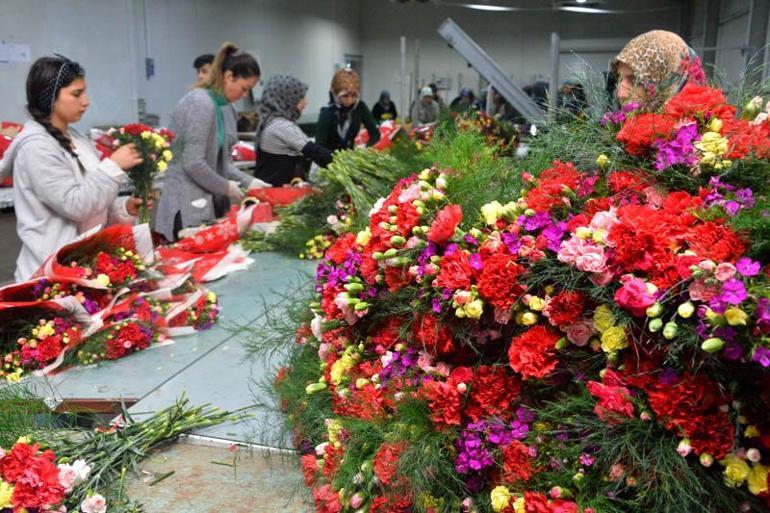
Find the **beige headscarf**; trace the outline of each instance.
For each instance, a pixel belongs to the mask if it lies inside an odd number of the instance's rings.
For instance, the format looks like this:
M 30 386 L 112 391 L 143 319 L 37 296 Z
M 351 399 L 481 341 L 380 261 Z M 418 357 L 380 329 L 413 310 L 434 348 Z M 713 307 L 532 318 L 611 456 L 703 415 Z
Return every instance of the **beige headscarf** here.
M 632 39 L 611 62 L 612 73 L 616 73 L 619 62 L 625 64 L 633 71 L 636 82 L 644 88 L 646 97 L 635 99 L 653 108 L 658 106 L 675 94 L 687 83 L 705 84 L 705 77 L 699 58 L 680 36 L 672 32 L 660 30 L 653 30 L 640 35 Z

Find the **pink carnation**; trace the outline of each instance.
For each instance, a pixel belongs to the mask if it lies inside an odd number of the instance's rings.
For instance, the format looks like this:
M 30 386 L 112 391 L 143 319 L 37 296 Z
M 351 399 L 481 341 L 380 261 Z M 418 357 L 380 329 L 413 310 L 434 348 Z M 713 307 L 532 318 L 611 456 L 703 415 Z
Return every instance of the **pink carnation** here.
M 566 326 L 563 329 L 565 332 L 569 341 L 575 345 L 581 347 L 585 346 L 594 332 L 593 323 L 589 320 L 582 320 Z
M 595 231 L 602 230 L 609 231 L 613 226 L 619 222 L 617 218 L 615 209 L 613 208 L 610 210 L 597 212 L 592 219 L 590 223 L 590 228 Z
M 579 270 L 584 272 L 599 273 L 605 272 L 607 268 L 607 258 L 604 249 L 597 245 L 574 236 L 562 243 L 557 258 L 562 262 L 573 265 Z
M 626 275 L 621 278 L 623 285 L 616 292 L 613 299 L 622 307 L 638 317 L 645 315 L 645 309 L 655 303 L 655 299 L 652 294 L 648 291 L 646 282 L 631 275 Z

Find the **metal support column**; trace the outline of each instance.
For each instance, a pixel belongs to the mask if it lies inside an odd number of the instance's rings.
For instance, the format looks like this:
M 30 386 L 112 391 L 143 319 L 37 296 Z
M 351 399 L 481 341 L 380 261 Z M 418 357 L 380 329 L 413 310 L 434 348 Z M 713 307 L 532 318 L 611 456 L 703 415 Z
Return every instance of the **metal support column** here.
M 716 49 L 718 41 L 719 22 L 722 0 L 707 0 L 706 13 L 704 24 L 704 42 L 703 46 L 708 49 L 703 54 L 703 64 L 708 68 L 713 68 L 716 62 Z
M 550 51 L 551 55 L 551 71 L 549 85 L 549 118 L 553 119 L 558 108 L 559 69 L 560 67 L 560 37 L 558 33 L 553 32 L 550 39 L 551 43 Z
M 748 66 L 746 79 L 747 83 L 752 83 L 756 84 L 760 82 L 767 73 L 763 73 L 763 68 L 766 64 L 765 60 L 768 28 L 768 20 L 770 16 L 770 0 L 752 0 L 750 9 L 749 28 L 747 42 L 748 51 L 746 57 Z
M 402 122 L 403 123 L 409 115 L 407 104 L 408 88 L 408 80 L 406 68 L 406 37 L 402 36 L 400 39 L 400 50 L 401 54 L 400 71 L 401 84 L 400 106 L 399 104 Z

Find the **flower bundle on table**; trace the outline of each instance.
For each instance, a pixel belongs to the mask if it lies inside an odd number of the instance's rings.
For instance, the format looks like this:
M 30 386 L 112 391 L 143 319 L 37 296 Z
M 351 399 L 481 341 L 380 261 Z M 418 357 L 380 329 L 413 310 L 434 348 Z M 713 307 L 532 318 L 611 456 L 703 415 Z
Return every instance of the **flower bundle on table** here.
M 485 113 L 480 111 L 458 116 L 455 121 L 458 130 L 465 130 L 477 132 L 484 135 L 487 146 L 495 149 L 497 154 L 503 156 L 513 156 L 516 152 L 518 144 L 518 135 L 513 125 L 508 123 L 503 122 L 489 116 Z
M 766 262 L 746 256 L 752 242 L 731 227 L 732 215 L 754 206 L 752 192 L 715 177 L 703 183 L 697 194 L 664 188 L 650 171 L 613 169 L 609 160 L 598 159 L 599 168 L 583 172 L 570 163 L 556 162 L 537 176 L 523 175 L 527 185 L 520 197 L 490 202 L 476 212 L 463 212 L 452 196 L 453 172 L 430 168 L 401 182 L 371 210 L 369 228 L 357 234 L 343 234 L 329 247 L 317 270 L 312 322 L 298 330 L 302 367 L 283 369 L 276 386 L 290 408 L 305 473 L 319 512 L 558 512 L 635 511 L 633 504 L 663 505 L 656 500 L 710 500 L 720 507 L 753 508 L 770 499 L 767 476 L 770 469 L 770 394 L 770 273 Z M 714 170 L 736 156 L 694 146 L 697 162 L 680 164 Z M 628 150 L 654 151 L 657 139 L 672 132 L 653 129 L 641 140 L 625 139 Z M 682 473 L 682 493 L 654 494 L 669 473 Z M 327 414 L 324 433 L 305 418 L 314 408 Z M 699 131 L 717 129 L 715 118 L 696 120 Z M 301 383 L 308 397 L 300 401 L 290 392 Z M 761 158 L 766 142 L 757 142 L 751 158 Z M 317 360 L 322 370 L 315 376 L 307 370 Z M 638 114 L 625 123 L 643 123 Z M 723 484 L 712 478 L 721 471 Z
M 156 178 L 167 170 L 168 164 L 174 157 L 170 147 L 175 135 L 170 131 L 165 129 L 158 130 L 144 124 L 129 124 L 117 129 L 113 129 L 109 133 L 114 139 L 115 147 L 133 143 L 143 159 L 142 163 L 128 171 L 129 178 L 133 186 L 135 196 L 141 198 L 143 202 L 140 208 L 140 223 L 147 223 L 150 219 L 147 204 L 152 197 L 153 185 Z

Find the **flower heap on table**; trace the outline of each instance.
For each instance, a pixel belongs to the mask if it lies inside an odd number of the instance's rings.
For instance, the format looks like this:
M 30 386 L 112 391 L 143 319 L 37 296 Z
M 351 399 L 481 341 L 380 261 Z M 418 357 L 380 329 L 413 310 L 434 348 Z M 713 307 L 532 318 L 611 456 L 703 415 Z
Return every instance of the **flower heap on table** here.
M 663 114 L 621 113 L 617 138 L 629 153 L 654 164 L 657 171 L 614 169 L 609 157 L 598 156 L 596 169 L 579 170 L 571 163 L 557 162 L 536 177 L 522 174 L 527 185 L 519 198 L 489 202 L 478 212 L 464 212 L 452 195 L 453 183 L 463 180 L 449 170 L 429 169 L 402 181 L 373 208 L 366 231 L 341 236 L 328 250 L 316 273 L 317 300 L 310 305 L 315 317 L 296 333 L 301 346 L 276 381 L 300 448 L 304 473 L 319 512 L 517 512 L 692 511 L 708 502 L 704 511 L 756 511 L 769 504 L 770 419 L 770 273 L 766 255 L 752 255 L 752 241 L 731 226 L 740 215 L 760 215 L 751 190 L 727 170 L 737 165 L 759 165 L 767 174 L 768 122 L 739 118 L 718 90 L 688 87 L 666 104 Z M 660 176 L 675 171 L 701 185 L 690 192 L 663 187 Z

